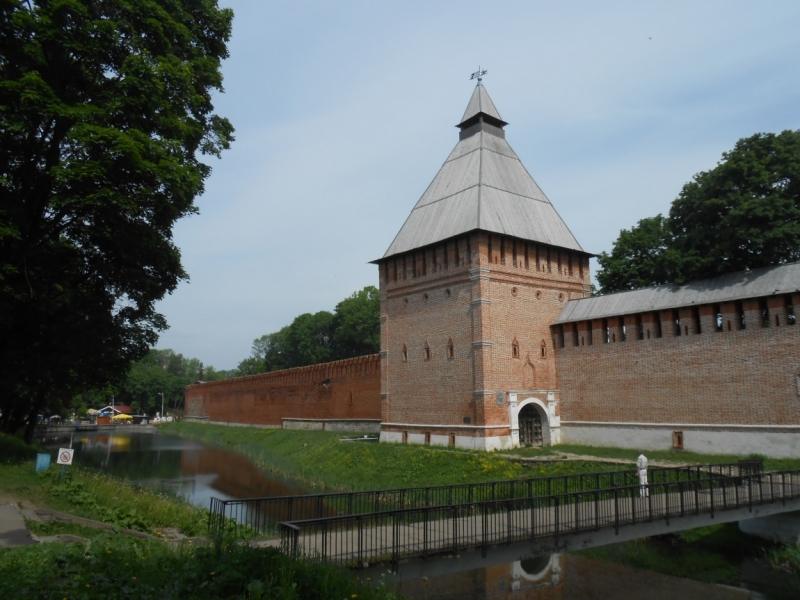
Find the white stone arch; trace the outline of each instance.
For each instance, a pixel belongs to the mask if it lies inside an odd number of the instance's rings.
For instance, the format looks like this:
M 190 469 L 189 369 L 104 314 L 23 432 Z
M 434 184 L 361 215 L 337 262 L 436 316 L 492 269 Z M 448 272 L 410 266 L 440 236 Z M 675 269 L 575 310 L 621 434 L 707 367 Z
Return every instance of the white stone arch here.
M 543 446 L 551 446 L 559 443 L 560 423 L 560 418 L 556 416 L 556 402 L 553 392 L 547 392 L 547 403 L 539 398 L 523 394 L 509 393 L 509 411 L 512 447 L 519 447 L 519 412 L 528 405 L 532 405 L 539 415 L 542 425 Z M 519 401 L 520 396 L 523 400 Z
M 515 580 L 523 579 L 530 582 L 541 582 L 546 578 L 552 579 L 554 575 L 557 582 L 560 571 L 560 554 L 553 554 L 548 557 L 537 557 L 541 562 L 542 569 L 536 573 L 530 573 L 527 569 L 531 568 L 527 565 L 522 564 L 529 561 L 515 561 L 512 566 L 512 578 Z

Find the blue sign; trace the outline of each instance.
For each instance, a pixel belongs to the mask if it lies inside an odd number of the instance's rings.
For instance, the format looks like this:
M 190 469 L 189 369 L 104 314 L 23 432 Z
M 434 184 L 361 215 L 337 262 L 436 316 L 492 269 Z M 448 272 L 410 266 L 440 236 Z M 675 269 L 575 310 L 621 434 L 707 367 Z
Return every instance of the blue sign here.
M 49 468 L 51 460 L 51 456 L 48 454 L 41 453 L 37 454 L 36 467 L 36 472 L 45 471 Z

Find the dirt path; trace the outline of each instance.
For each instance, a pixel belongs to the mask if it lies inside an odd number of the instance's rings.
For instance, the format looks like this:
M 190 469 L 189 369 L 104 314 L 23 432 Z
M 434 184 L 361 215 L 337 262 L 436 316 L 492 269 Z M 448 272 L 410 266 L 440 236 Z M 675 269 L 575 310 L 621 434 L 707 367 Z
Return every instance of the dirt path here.
M 499 454 L 504 458 L 522 463 L 547 463 L 569 461 L 579 461 L 594 462 L 608 464 L 617 464 L 623 467 L 635 468 L 635 462 L 631 460 L 602 457 L 590 455 L 583 455 L 564 452 L 557 452 L 557 453 L 539 456 L 530 457 L 508 454 Z M 678 467 L 689 466 L 688 463 L 660 460 L 649 460 L 649 466 L 654 467 Z

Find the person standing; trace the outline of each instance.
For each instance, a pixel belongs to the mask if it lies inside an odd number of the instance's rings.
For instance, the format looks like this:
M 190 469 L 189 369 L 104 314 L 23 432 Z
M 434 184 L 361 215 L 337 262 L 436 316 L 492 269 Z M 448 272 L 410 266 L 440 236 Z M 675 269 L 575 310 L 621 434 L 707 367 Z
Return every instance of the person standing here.
M 646 486 L 648 485 L 647 470 L 648 464 L 648 460 L 641 450 L 637 460 L 637 468 L 639 477 L 640 489 L 640 494 L 642 497 L 649 496 L 649 490 Z

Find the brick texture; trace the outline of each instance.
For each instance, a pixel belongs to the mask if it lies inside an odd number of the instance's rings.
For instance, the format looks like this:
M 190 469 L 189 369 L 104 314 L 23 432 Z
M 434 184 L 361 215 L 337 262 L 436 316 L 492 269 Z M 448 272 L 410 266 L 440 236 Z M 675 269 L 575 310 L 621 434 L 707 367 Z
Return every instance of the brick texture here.
M 209 421 L 281 426 L 283 418 L 344 419 L 381 419 L 379 354 L 227 380 L 191 385 L 186 388 L 185 403 L 187 417 L 208 417 Z
M 561 416 L 564 421 L 763 425 L 800 425 L 800 352 L 800 325 L 791 324 L 787 297 L 775 297 L 766 302 L 758 299 L 721 305 L 721 329 L 717 323 L 716 311 L 712 306 L 689 307 L 677 310 L 607 319 L 611 342 L 603 343 L 605 335 L 594 320 L 593 343 L 576 346 L 566 334 L 563 346 L 555 350 L 561 402 Z M 561 336 L 561 327 L 553 326 L 554 337 Z M 742 309 L 744 313 L 744 329 L 740 326 Z M 759 307 L 769 305 L 765 316 Z M 624 335 L 620 322 L 627 323 Z

